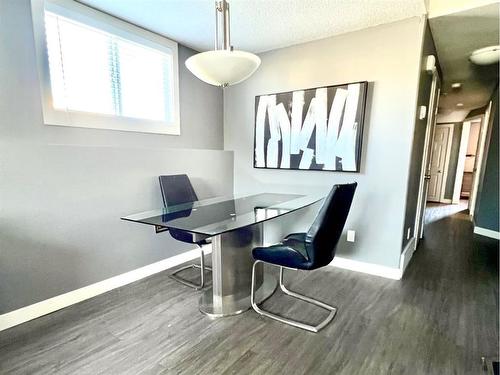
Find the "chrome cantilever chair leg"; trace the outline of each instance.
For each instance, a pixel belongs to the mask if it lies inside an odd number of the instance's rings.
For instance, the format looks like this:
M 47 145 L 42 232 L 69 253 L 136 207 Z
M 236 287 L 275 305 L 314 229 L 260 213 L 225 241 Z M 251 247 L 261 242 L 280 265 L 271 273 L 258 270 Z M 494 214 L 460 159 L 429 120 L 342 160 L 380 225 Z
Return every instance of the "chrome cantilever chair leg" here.
M 276 320 L 286 324 L 312 332 L 317 333 L 328 324 L 332 321 L 336 314 L 337 308 L 320 301 L 314 299 L 289 290 L 285 286 L 283 281 L 284 277 L 284 268 L 287 267 L 278 266 L 280 270 L 279 284 L 282 291 L 286 294 L 329 311 L 328 317 L 317 325 L 316 326 L 310 325 L 287 318 L 281 316 L 261 309 L 255 302 L 255 272 L 256 266 L 259 262 L 266 263 L 264 262 L 258 260 L 254 262 L 252 270 L 251 299 L 251 303 L 254 310 L 259 314 Z M 274 266 L 276 265 L 269 263 L 267 263 Z
M 205 270 L 212 271 L 212 267 L 205 266 L 204 250 L 203 250 L 202 246 L 198 245 L 200 249 L 200 264 L 191 264 L 180 268 L 173 272 L 170 276 L 172 279 L 186 286 L 193 288 L 196 290 L 204 289 L 203 288 L 205 285 Z M 191 269 L 193 268 L 200 269 L 200 283 L 198 284 L 193 283 L 177 275 L 178 273 L 183 271 L 187 269 Z

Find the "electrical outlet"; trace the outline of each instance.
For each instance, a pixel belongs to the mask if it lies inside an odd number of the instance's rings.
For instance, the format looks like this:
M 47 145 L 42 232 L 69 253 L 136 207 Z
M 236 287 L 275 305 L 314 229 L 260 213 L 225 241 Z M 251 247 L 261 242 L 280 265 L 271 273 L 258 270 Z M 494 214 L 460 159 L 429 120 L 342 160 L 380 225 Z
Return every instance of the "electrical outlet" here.
M 408 227 L 407 232 L 407 239 L 410 239 L 411 235 L 411 227 Z
M 350 242 L 355 242 L 355 231 L 353 230 L 348 230 L 347 233 L 347 241 Z

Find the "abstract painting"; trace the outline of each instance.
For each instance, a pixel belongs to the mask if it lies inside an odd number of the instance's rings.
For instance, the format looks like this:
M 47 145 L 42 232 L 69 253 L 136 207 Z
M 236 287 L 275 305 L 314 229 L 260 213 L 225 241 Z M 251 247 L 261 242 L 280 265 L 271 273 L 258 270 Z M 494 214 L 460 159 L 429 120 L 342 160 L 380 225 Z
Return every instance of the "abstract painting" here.
M 267 95 L 256 96 L 255 103 L 254 168 L 290 169 L 359 172 L 360 168 L 361 149 L 367 86 L 367 81 Z

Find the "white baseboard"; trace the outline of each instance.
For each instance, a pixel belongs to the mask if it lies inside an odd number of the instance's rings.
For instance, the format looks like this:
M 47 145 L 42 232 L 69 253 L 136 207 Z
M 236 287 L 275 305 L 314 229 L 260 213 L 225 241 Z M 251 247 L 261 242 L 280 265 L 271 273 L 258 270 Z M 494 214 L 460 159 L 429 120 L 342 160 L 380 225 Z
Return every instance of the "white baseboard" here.
M 4 330 L 50 313 L 107 292 L 114 289 L 139 280 L 197 258 L 200 256 L 200 249 L 196 249 L 168 258 L 146 266 L 110 278 L 39 302 L 4 314 L 0 315 L 0 331 Z M 205 254 L 211 253 L 211 246 L 204 247 Z
M 416 241 L 415 237 L 412 237 L 407 244 L 401 255 L 399 268 L 390 267 L 369 263 L 357 261 L 336 256 L 330 265 L 340 268 L 373 275 L 395 280 L 401 280 L 404 273 L 412 257 L 415 250 L 415 245 Z
M 359 272 L 391 279 L 396 280 L 400 280 L 402 276 L 402 271 L 398 268 L 394 268 L 375 264 L 357 261 L 340 257 L 335 257 L 330 264 L 332 266 L 357 272 Z
M 195 249 L 172 257 L 87 286 L 7 313 L 0 316 L 0 331 L 4 330 L 69 306 L 96 296 L 163 271 L 199 257 L 199 250 Z M 415 238 L 411 238 L 402 254 L 400 268 L 396 268 L 358 261 L 340 257 L 335 257 L 330 265 L 335 267 L 382 277 L 395 280 L 400 280 L 413 254 L 414 244 Z M 211 247 L 207 246 L 205 250 L 205 254 L 211 253 Z M 497 234 L 498 237 L 498 232 L 489 231 Z M 487 231 L 486 229 L 478 228 Z
M 452 199 L 448 199 L 444 198 L 440 200 L 440 203 L 450 204 L 452 203 Z
M 415 247 L 416 243 L 416 238 L 412 237 L 407 244 L 404 249 L 401 255 L 400 262 L 400 267 L 401 277 L 402 277 L 414 253 L 416 249 Z
M 480 227 L 474 226 L 474 233 L 491 238 L 496 239 L 500 239 L 500 232 Z

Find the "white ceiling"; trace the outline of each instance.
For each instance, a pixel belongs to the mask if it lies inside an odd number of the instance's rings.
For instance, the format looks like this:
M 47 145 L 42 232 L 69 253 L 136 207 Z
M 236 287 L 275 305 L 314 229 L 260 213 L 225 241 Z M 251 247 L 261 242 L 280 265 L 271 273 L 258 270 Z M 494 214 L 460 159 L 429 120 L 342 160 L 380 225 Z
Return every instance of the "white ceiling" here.
M 231 16 L 231 41 L 235 48 L 256 52 L 271 50 L 395 21 L 425 13 L 424 0 L 229 0 Z M 213 49 L 215 17 L 214 0 L 78 0 L 83 3 L 168 37 L 182 44 L 200 51 Z

